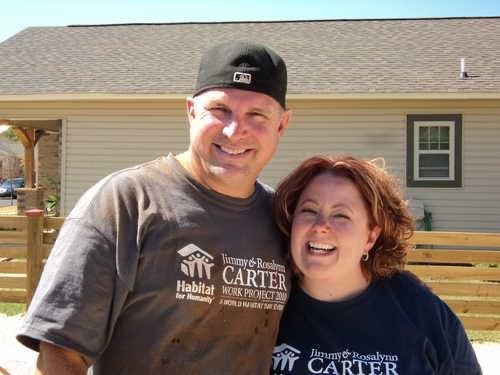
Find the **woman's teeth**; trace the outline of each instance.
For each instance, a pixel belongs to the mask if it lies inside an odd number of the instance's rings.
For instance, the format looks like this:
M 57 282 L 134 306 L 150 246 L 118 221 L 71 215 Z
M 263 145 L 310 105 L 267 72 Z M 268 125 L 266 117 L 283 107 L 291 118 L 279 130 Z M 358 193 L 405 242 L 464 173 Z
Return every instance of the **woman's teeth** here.
M 308 242 L 308 246 L 309 250 L 317 251 L 322 252 L 328 253 L 335 250 L 336 248 L 335 246 L 328 244 L 321 243 L 315 242 Z

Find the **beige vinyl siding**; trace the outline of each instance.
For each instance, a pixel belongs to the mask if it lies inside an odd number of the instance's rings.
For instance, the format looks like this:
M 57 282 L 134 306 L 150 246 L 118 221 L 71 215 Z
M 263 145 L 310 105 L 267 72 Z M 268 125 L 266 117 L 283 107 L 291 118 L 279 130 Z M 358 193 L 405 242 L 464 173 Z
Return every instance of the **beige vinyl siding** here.
M 63 119 L 62 182 L 62 214 L 67 214 L 82 194 L 100 179 L 117 170 L 129 167 L 167 154 L 180 152 L 187 147 L 189 134 L 184 101 L 116 102 L 43 102 L 21 103 L 0 103 L 0 117 L 13 118 L 31 118 L 35 119 L 46 118 Z
M 500 232 L 500 101 L 494 101 L 410 101 L 375 102 L 321 101 L 312 102 L 302 101 L 289 104 L 294 111 L 292 122 L 283 139 L 275 158 L 261 176 L 264 181 L 274 185 L 303 159 L 311 155 L 324 153 L 337 154 L 350 154 L 360 157 L 370 159 L 381 157 L 385 159 L 387 168 L 399 178 L 404 188 L 406 177 L 406 114 L 455 113 L 463 115 L 463 183 L 461 188 L 405 188 L 406 196 L 421 200 L 433 214 L 433 230 L 446 230 L 488 232 Z
M 320 153 L 350 154 L 369 159 L 383 156 L 389 169 L 399 177 L 404 185 L 406 174 L 406 114 L 455 113 L 463 115 L 463 186 L 459 188 L 412 188 L 407 190 L 407 195 L 422 200 L 432 213 L 434 230 L 465 230 L 491 232 L 500 232 L 500 100 L 454 101 L 383 101 L 295 100 L 288 103 L 293 111 L 292 121 L 273 160 L 262 173 L 261 180 L 273 186 L 302 160 L 309 156 Z M 188 144 L 188 129 L 184 101 L 122 101 L 0 103 L 0 118 L 63 119 L 63 201 L 66 214 L 82 193 L 98 180 L 113 171 L 143 162 L 165 154 L 184 150 Z

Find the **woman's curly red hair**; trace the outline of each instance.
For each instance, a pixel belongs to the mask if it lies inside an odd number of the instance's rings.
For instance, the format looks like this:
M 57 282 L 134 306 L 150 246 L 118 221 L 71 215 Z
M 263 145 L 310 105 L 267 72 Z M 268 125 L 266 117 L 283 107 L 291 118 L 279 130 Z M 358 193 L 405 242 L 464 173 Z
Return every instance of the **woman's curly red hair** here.
M 350 179 L 358 189 L 364 201 L 369 217 L 370 229 L 379 226 L 381 230 L 380 235 L 371 249 L 369 259 L 361 263 L 362 270 L 367 280 L 373 280 L 390 277 L 403 269 L 407 252 L 410 246 L 408 240 L 413 232 L 413 220 L 409 213 L 397 180 L 383 168 L 378 166 L 373 162 L 367 161 L 350 156 L 315 156 L 306 160 L 293 171 L 278 185 L 274 200 L 274 208 L 275 218 L 280 229 L 289 239 L 295 210 L 301 194 L 314 177 L 321 174 L 328 173 Z

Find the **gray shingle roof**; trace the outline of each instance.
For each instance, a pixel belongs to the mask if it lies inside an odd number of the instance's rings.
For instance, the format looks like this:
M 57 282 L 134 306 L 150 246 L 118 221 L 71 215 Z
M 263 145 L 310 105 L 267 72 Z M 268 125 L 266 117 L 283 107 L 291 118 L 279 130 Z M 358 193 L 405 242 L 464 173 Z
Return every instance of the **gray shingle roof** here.
M 313 94 L 362 93 L 500 93 L 500 18 L 415 19 L 395 20 L 353 20 L 166 24 L 59 27 L 29 27 L 0 44 L 0 95 L 88 93 L 161 94 L 184 94 L 192 91 L 200 54 L 210 45 L 223 40 L 252 40 L 266 44 L 281 54 L 287 63 L 289 74 L 289 93 Z M 459 80 L 460 57 L 466 57 L 466 69 L 473 79 Z

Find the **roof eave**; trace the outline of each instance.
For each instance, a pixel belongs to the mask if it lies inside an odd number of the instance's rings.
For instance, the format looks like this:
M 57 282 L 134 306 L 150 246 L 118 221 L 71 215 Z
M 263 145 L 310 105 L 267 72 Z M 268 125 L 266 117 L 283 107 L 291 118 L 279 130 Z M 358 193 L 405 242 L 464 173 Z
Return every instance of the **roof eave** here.
M 335 93 L 319 94 L 297 93 L 289 93 L 286 100 L 496 100 L 500 99 L 500 92 L 491 92 L 483 93 L 479 92 L 441 93 L 437 92 L 419 93 L 413 93 Z M 153 100 L 183 100 L 191 95 L 190 93 L 163 93 L 157 94 L 135 93 L 126 94 L 100 93 L 83 93 L 81 94 L 35 94 L 13 95 L 0 95 L 0 102 L 19 102 L 42 101 L 91 101 L 104 100 L 108 101 Z

